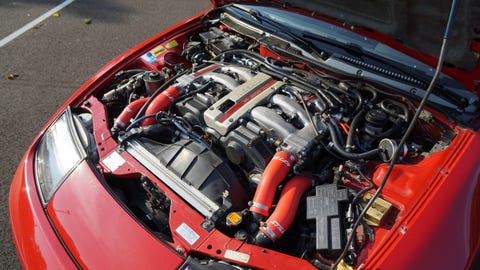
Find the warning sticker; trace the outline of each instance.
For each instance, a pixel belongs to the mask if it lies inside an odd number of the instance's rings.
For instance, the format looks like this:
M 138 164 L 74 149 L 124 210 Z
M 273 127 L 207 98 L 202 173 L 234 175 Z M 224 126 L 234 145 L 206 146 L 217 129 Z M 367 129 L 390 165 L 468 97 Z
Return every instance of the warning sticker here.
M 224 257 L 228 259 L 229 259 L 245 263 L 248 263 L 249 259 L 250 259 L 250 255 L 245 253 L 239 252 L 232 250 L 226 250 Z
M 166 44 L 165 45 L 166 48 L 169 49 L 173 48 L 178 46 L 178 42 L 175 40 L 173 40 L 171 41 Z
M 125 163 L 125 161 L 121 155 L 115 151 L 103 160 L 103 164 L 112 172 L 113 172 Z
M 150 64 L 155 63 L 153 62 L 158 62 L 157 58 L 154 56 L 153 56 L 151 52 L 149 52 L 141 56 L 142 60 L 143 60 Z
M 151 54 L 155 57 L 156 57 L 161 54 L 165 52 L 168 49 L 163 46 L 164 45 L 160 45 L 156 47 L 150 51 Z
M 175 231 L 184 239 L 191 245 L 192 245 L 198 240 L 200 236 L 190 227 L 185 223 L 183 223 L 178 227 L 177 227 Z

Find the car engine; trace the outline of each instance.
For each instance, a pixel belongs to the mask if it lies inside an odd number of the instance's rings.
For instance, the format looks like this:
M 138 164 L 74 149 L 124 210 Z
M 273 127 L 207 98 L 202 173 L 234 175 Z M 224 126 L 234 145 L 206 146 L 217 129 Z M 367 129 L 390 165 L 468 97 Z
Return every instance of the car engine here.
M 402 166 L 414 166 L 434 153 L 443 150 L 456 135 L 434 110 L 425 110 L 406 144 L 398 145 L 419 102 L 385 87 L 331 73 L 298 60 L 279 55 L 244 31 L 235 30 L 225 21 L 193 30 L 186 35 L 179 35 L 156 46 L 132 63 L 129 69 L 121 70 L 96 96 L 105 106 L 112 135 L 119 144 L 119 150 L 128 152 L 205 218 L 202 226 L 206 231 L 217 230 L 231 238 L 307 260 L 313 265 L 320 268 L 331 265 L 343 250 L 348 250 L 344 261 L 352 265 L 363 248 L 373 241 L 377 230 L 387 230 L 396 221 L 400 203 L 387 196 L 377 198 L 359 226 L 353 232 L 353 225 L 378 183 L 379 168 L 390 162 L 395 152 L 399 153 L 397 161 Z M 132 182 L 105 175 L 106 179 L 116 195 L 146 226 L 162 235 L 163 239 L 172 241 L 172 230 L 169 226 L 169 199 L 156 185 L 144 177 Z M 353 233 L 356 239 L 346 248 L 347 240 Z

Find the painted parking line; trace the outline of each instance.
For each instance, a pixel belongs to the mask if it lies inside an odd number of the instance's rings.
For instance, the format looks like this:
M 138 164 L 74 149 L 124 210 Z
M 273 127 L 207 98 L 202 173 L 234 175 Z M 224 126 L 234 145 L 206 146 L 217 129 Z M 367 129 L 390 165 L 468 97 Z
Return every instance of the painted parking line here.
M 2 47 L 19 36 L 21 35 L 35 26 L 46 19 L 75 1 L 76 0 L 66 0 L 40 16 L 34 20 L 17 30 L 6 37 L 0 40 L 0 47 Z

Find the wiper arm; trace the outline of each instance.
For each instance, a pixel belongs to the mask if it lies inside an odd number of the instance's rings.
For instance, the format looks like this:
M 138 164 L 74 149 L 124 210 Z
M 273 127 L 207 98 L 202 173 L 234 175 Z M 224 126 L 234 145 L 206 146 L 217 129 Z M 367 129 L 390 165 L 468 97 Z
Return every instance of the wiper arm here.
M 233 4 L 235 5 L 231 6 L 246 13 L 247 13 L 254 19 L 263 27 L 267 28 L 273 33 L 279 36 L 286 35 L 290 40 L 292 42 L 300 48 L 315 58 L 319 60 L 321 54 L 315 46 L 310 42 L 306 40 L 297 34 L 293 32 L 283 25 L 263 15 L 259 12 L 255 10 L 247 8 L 243 6 Z M 270 26 L 266 26 L 267 23 Z
M 392 87 L 401 93 L 408 96 L 412 96 L 418 99 L 422 98 L 425 92 L 425 89 L 412 87 L 411 85 L 392 79 L 385 77 L 386 76 L 376 74 L 367 70 L 364 71 L 359 74 L 358 69 L 349 63 L 342 62 L 338 57 L 329 57 L 328 59 L 320 61 L 303 56 L 293 54 L 287 50 L 284 50 L 275 46 L 270 46 L 269 48 L 275 51 L 301 60 L 318 67 L 326 69 L 353 79 L 358 79 L 364 81 L 368 81 L 386 87 Z M 446 108 L 455 110 L 460 109 L 458 105 L 451 102 L 443 97 L 433 94 L 431 94 L 428 101 L 439 106 Z
M 305 31 L 302 35 L 302 37 L 315 40 L 333 45 L 341 48 L 355 56 L 366 57 L 392 68 L 404 74 L 399 75 L 387 71 L 385 75 L 396 77 L 407 82 L 416 84 L 422 88 L 426 88 L 429 79 L 428 75 L 420 74 L 414 70 L 409 69 L 401 64 L 365 50 L 357 44 L 353 43 L 344 43 L 337 40 Z M 448 86 L 437 84 L 435 87 L 435 94 L 432 95 L 432 98 L 437 96 L 436 100 L 440 101 L 441 98 L 445 101 L 441 102 L 436 102 L 443 106 L 452 108 L 454 106 L 458 108 L 465 108 L 477 100 L 468 102 L 468 100 L 472 100 L 476 98 L 468 91 L 457 88 L 451 88 Z M 356 64 L 363 68 L 365 68 L 372 65 L 365 62 L 360 62 L 358 60 Z M 345 57 L 339 57 L 340 60 L 347 60 L 347 62 L 352 62 L 353 58 Z M 382 69 L 384 68 L 377 68 L 377 71 Z
M 330 44 L 337 47 L 341 48 L 350 53 L 356 56 L 360 56 L 367 57 L 388 66 L 393 68 L 415 79 L 425 88 L 428 84 L 428 78 L 417 73 L 415 73 L 400 66 L 398 66 L 402 64 L 395 62 L 395 65 L 389 60 L 381 56 L 374 54 L 363 49 L 360 45 L 353 43 L 344 43 L 328 37 L 322 36 L 306 31 L 302 33 L 302 37 Z

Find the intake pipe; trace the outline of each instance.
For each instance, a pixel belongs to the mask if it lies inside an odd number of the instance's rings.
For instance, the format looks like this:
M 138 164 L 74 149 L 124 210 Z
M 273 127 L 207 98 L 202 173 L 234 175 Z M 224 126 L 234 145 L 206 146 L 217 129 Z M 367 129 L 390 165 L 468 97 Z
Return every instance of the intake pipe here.
M 291 153 L 288 153 L 284 151 L 278 151 L 273 157 L 266 167 L 261 177 L 252 202 L 251 202 L 249 210 L 253 213 L 254 217 L 258 219 L 269 216 L 269 211 L 272 205 L 274 199 L 277 186 L 282 182 L 297 160 L 296 156 Z
M 182 95 L 183 91 L 180 87 L 173 85 L 162 92 L 156 97 L 155 97 L 147 108 L 144 115 L 148 115 L 155 114 L 162 111 L 166 111 L 169 107 L 178 97 Z M 149 118 L 142 121 L 141 125 L 144 126 L 155 124 L 156 120 L 155 118 Z
M 126 128 L 130 123 L 131 119 L 135 117 L 135 116 L 145 103 L 147 102 L 148 98 L 141 98 L 143 99 L 138 99 L 134 101 L 127 105 L 116 119 L 115 118 L 114 125 L 112 129 L 113 130 L 122 130 Z
M 311 187 L 312 183 L 311 179 L 303 176 L 295 176 L 286 184 L 281 193 L 279 201 L 274 211 L 257 233 L 255 237 L 255 243 L 262 246 L 267 246 L 280 238 L 293 222 L 302 195 Z

